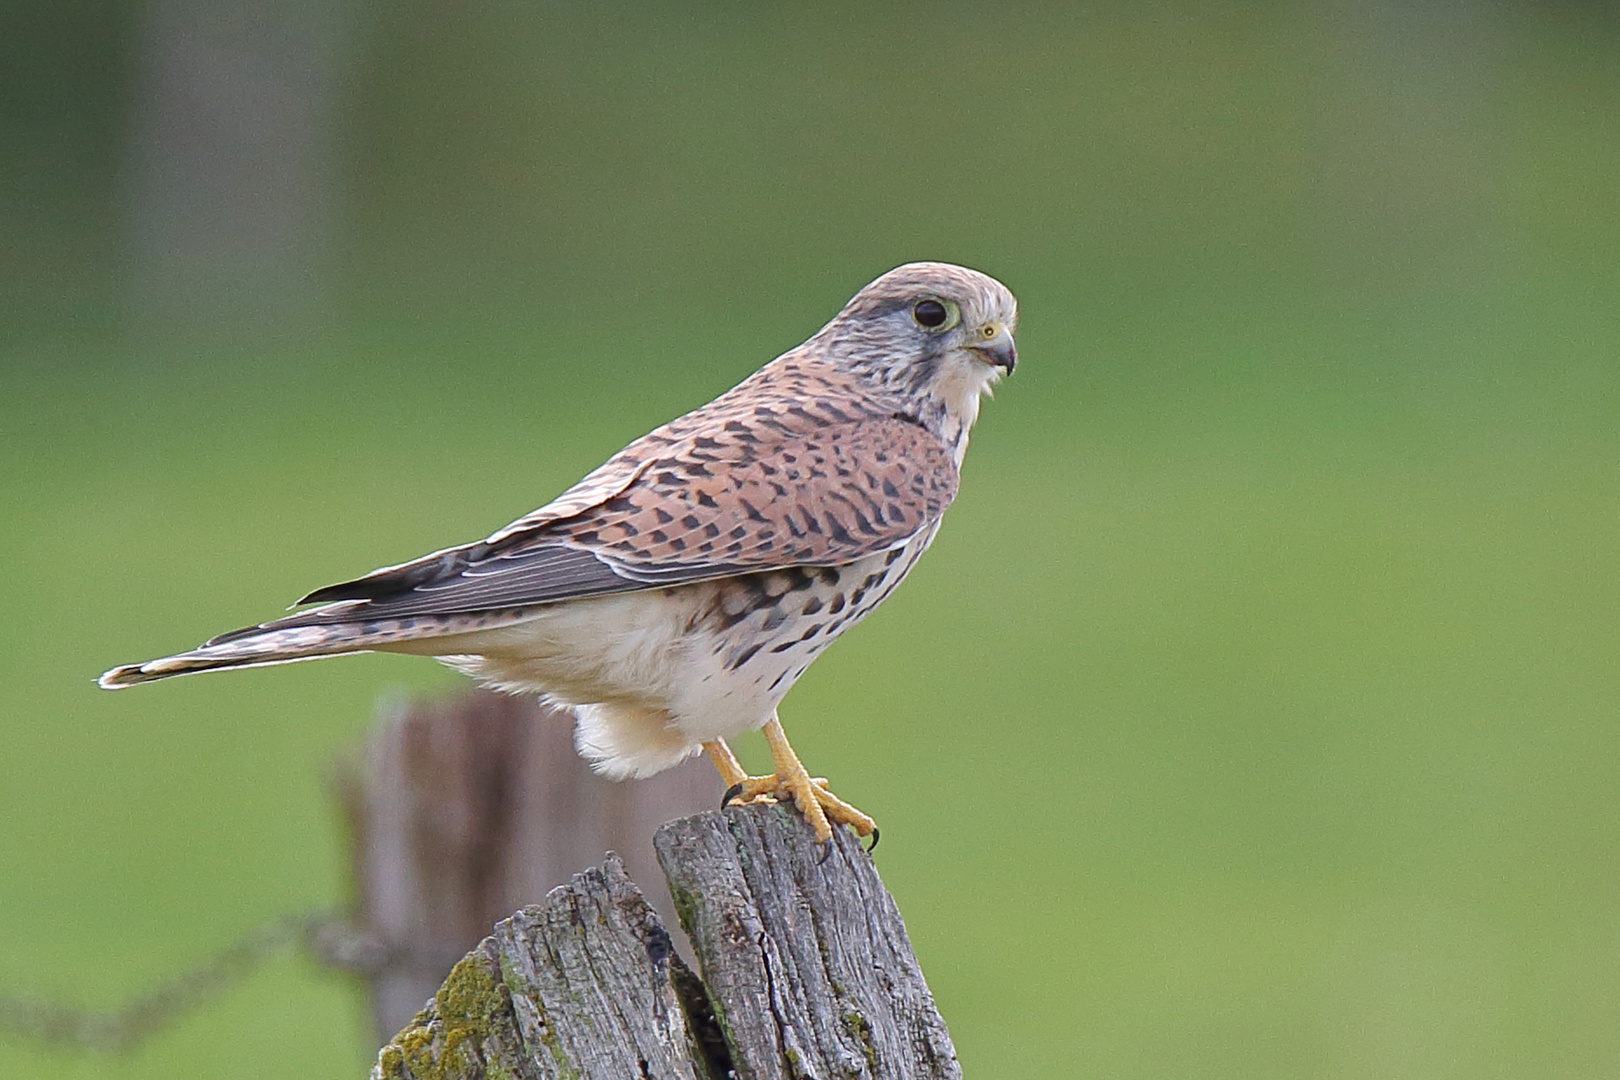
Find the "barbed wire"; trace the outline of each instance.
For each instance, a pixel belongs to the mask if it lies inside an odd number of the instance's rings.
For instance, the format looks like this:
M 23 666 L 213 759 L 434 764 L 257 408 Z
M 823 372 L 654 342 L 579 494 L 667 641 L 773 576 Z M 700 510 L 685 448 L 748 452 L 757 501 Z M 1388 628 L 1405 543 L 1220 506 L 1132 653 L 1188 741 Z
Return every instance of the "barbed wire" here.
M 383 940 L 328 909 L 285 914 L 252 929 L 198 965 L 111 1009 L 98 1009 L 41 1000 L 19 995 L 0 994 L 0 1032 L 33 1039 L 51 1046 L 97 1052 L 127 1052 L 191 1010 L 222 995 L 280 953 L 297 947 L 322 966 L 368 977 L 407 967 L 442 966 L 446 972 L 462 953 L 450 957 L 443 947 L 425 951 Z

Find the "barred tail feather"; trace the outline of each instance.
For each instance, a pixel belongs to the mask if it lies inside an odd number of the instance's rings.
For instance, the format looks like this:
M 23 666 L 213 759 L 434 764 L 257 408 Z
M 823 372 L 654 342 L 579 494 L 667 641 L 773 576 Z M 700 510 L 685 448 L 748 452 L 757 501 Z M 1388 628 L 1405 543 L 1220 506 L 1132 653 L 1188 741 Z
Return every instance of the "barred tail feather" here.
M 118 689 L 171 677 L 209 671 L 273 665 L 369 651 L 381 642 L 365 632 L 360 624 L 307 627 L 279 629 L 208 644 L 193 650 L 136 664 L 117 666 L 99 676 L 98 685 L 105 689 Z
M 170 677 L 206 671 L 254 667 L 372 651 L 388 651 L 437 653 L 470 651 L 464 646 L 479 633 L 532 619 L 539 608 L 515 608 L 428 617 L 362 618 L 368 609 L 364 603 L 345 602 L 314 609 L 267 623 L 217 636 L 194 650 L 137 664 L 119 666 L 104 673 L 97 682 L 103 689 L 117 689 Z M 450 644 L 412 645 L 429 639 L 454 639 L 459 645 Z

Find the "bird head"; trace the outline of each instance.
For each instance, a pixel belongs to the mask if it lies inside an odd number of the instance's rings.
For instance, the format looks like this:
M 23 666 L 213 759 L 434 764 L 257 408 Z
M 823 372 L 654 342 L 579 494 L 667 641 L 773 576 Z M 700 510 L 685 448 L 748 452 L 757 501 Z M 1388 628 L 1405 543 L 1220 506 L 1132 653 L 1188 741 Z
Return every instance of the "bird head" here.
M 987 275 L 958 265 L 919 261 L 893 269 L 861 289 L 813 341 L 830 351 L 840 363 L 881 384 L 884 389 L 917 400 L 919 415 L 937 411 L 963 429 L 970 427 L 977 415 L 979 398 L 1015 366 L 1016 299 L 1004 285 Z

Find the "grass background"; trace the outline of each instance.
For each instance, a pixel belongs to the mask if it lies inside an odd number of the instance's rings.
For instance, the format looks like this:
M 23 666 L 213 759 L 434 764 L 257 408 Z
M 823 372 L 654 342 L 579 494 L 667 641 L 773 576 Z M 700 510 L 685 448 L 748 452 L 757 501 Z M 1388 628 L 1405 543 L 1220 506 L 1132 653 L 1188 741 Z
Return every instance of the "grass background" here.
M 481 5 L 464 10 L 415 1 L 344 8 L 317 318 L 253 330 L 143 311 L 125 186 L 143 16 L 123 3 L 13 4 L 3 18 L 0 309 L 0 990 L 110 1006 L 272 917 L 344 896 L 342 843 L 325 776 L 387 688 L 447 689 L 455 677 L 420 659 L 368 657 L 100 693 L 94 674 L 272 614 L 307 588 L 489 531 L 558 491 L 632 437 L 718 392 L 815 329 L 860 283 L 908 258 L 960 260 L 1000 276 L 1021 296 L 1020 370 L 985 411 L 947 527 L 904 589 L 807 673 L 783 710 L 800 752 L 885 827 L 881 860 L 970 1076 L 1375 1077 L 1612 1076 L 1620 1060 L 1620 740 L 1616 728 L 1620 511 L 1620 23 L 1598 4 L 1310 4 L 826 7 Z M 355 987 L 287 958 L 122 1059 L 83 1056 L 0 1038 L 0 1076 L 359 1076 L 374 1051 Z

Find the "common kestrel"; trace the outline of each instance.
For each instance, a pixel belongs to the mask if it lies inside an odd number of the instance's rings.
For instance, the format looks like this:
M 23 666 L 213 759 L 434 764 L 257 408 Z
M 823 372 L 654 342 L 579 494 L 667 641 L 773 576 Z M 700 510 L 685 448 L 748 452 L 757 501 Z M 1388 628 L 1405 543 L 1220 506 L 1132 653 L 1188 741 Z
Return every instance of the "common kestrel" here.
M 600 772 L 615 778 L 651 775 L 705 750 L 736 798 L 791 797 L 823 841 L 831 836 L 830 819 L 871 835 L 874 822 L 809 776 L 782 732 L 776 706 L 818 653 L 888 596 L 931 542 L 958 487 L 958 473 L 982 396 L 1015 364 L 1016 299 L 999 281 L 962 266 L 920 261 L 892 270 L 861 289 L 822 330 L 714 400 L 636 440 L 550 503 L 486 537 L 309 593 L 294 614 L 213 638 L 195 650 L 107 671 L 99 685 L 112 689 L 178 675 L 368 651 L 428 654 L 501 690 L 539 695 L 574 712 L 577 750 Z M 776 772 L 747 777 L 725 739 L 763 726 Z

